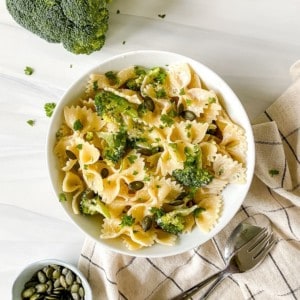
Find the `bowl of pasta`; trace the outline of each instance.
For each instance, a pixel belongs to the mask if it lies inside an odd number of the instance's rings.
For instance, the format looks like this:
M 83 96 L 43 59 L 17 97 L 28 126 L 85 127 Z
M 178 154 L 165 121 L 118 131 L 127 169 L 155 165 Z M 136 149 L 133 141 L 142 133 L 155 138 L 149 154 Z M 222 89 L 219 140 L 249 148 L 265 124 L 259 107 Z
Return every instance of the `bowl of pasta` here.
M 84 75 L 70 87 L 57 105 L 51 120 L 47 140 L 47 159 L 50 178 L 55 192 L 68 216 L 90 237 L 106 248 L 124 254 L 143 257 L 160 257 L 178 254 L 203 244 L 223 229 L 239 209 L 248 191 L 253 175 L 255 156 L 253 136 L 248 116 L 241 103 L 229 86 L 214 72 L 204 65 L 192 59 L 175 53 L 148 50 L 131 52 L 119 55 L 102 62 Z

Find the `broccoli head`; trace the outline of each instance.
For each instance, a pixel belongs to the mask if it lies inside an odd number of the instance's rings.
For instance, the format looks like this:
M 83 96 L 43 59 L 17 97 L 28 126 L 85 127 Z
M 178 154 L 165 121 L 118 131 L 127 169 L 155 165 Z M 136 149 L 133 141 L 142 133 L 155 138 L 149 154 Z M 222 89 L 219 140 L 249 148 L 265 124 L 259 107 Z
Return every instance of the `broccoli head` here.
M 104 148 L 103 155 L 104 159 L 105 159 L 109 160 L 115 164 L 118 163 L 125 153 L 127 146 L 127 132 L 123 129 L 116 133 L 108 133 L 104 132 L 100 134 L 100 137 L 104 139 L 106 143 L 105 147 Z
M 201 151 L 198 146 L 194 146 L 192 149 L 187 147 L 185 149 L 185 154 L 186 158 L 183 169 L 177 169 L 172 172 L 172 176 L 181 184 L 186 187 L 193 188 L 199 188 L 210 183 L 213 179 L 213 175 L 207 170 L 202 167 L 202 156 Z
M 104 45 L 105 37 L 108 27 L 108 20 L 109 14 L 106 0 L 91 0 L 87 1 L 79 0 L 37 0 L 33 1 L 21 0 L 6 0 L 7 8 L 12 17 L 23 27 L 49 42 L 56 43 L 62 43 L 67 50 L 76 54 L 88 54 L 100 49 Z
M 104 118 L 108 119 L 117 123 L 120 123 L 125 115 L 134 118 L 138 117 L 137 109 L 136 111 L 134 104 L 131 103 L 126 99 L 109 91 L 103 90 L 96 94 L 95 99 L 95 104 L 98 115 Z
M 174 210 L 175 211 L 166 212 L 161 208 L 152 207 L 150 211 L 153 215 L 153 217 L 158 226 L 164 231 L 173 234 L 177 235 L 183 232 L 183 231 L 185 227 L 185 217 L 190 214 L 196 209 L 197 209 L 197 205 L 191 206 L 193 207 Z
M 100 214 L 109 219 L 110 215 L 110 214 L 107 207 L 106 206 L 101 200 L 98 195 L 94 195 L 90 190 L 86 190 L 83 194 L 80 201 L 80 212 L 85 215 L 91 215 Z M 91 193 L 93 194 L 91 197 Z

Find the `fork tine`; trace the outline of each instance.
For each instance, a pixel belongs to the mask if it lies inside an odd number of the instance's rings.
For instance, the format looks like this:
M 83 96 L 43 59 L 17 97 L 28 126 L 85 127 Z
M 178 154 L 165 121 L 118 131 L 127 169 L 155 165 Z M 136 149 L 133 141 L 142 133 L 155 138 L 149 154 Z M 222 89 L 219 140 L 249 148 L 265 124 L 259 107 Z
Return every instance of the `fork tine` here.
M 271 250 L 275 245 L 277 243 L 277 239 L 273 236 L 275 235 L 271 235 L 271 236 L 266 246 L 255 256 L 252 258 L 258 261 L 263 259 Z
M 255 244 L 248 248 L 248 252 L 253 254 L 253 256 L 255 256 L 266 246 L 268 242 L 271 238 L 273 233 L 265 233 L 265 234 L 261 236 L 261 237 Z
M 262 236 L 264 236 L 267 231 L 267 228 L 264 227 L 260 232 L 249 240 L 249 241 L 242 245 L 240 249 L 246 249 L 250 247 L 254 247 L 252 246 L 254 245 L 260 240 Z

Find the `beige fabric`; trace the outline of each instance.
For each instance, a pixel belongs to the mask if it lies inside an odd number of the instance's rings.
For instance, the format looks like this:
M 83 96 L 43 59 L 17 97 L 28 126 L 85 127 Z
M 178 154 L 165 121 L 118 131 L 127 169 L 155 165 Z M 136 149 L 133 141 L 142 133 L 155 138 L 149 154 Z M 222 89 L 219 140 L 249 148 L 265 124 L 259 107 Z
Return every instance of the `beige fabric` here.
M 300 298 L 300 166 L 300 62 L 293 64 L 291 69 L 292 77 L 295 81 L 288 90 L 267 109 L 260 117 L 253 121 L 253 128 L 256 146 L 256 161 L 255 176 L 248 195 L 241 208 L 229 225 L 212 240 L 197 248 L 180 255 L 164 258 L 138 258 L 121 255 L 102 249 L 94 242 L 87 238 L 84 244 L 79 261 L 79 267 L 87 277 L 92 287 L 95 300 L 107 299 L 111 300 L 118 299 L 140 300 L 147 299 L 169 299 L 210 275 L 224 268 L 223 250 L 226 240 L 232 230 L 237 224 L 248 216 L 261 213 L 269 217 L 273 224 L 273 228 L 279 238 L 279 242 L 259 267 L 247 273 L 234 275 L 226 279 L 222 283 L 210 297 L 210 299 L 256 299 L 269 300 L 279 299 L 286 300 Z M 271 176 L 268 170 L 278 170 L 280 174 Z M 192 299 L 199 299 L 200 293 Z

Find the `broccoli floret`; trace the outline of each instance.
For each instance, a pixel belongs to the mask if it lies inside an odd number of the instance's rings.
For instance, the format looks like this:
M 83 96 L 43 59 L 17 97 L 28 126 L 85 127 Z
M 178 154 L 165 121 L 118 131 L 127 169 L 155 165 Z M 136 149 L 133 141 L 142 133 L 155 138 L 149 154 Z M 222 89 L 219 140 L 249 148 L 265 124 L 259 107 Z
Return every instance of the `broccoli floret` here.
M 120 123 L 125 115 L 133 118 L 137 118 L 138 116 L 137 110 L 135 109 L 134 105 L 121 96 L 117 95 L 112 92 L 103 90 L 96 94 L 95 99 L 95 104 L 98 115 L 102 117 L 117 122 L 115 123 Z
M 172 172 L 172 176 L 181 184 L 186 187 L 193 188 L 199 188 L 210 183 L 213 179 L 213 175 L 207 170 L 202 167 L 201 150 L 195 145 L 193 149 L 186 147 L 185 152 L 186 158 L 183 169 L 177 169 Z
M 190 214 L 195 210 L 197 209 L 197 205 L 195 205 L 189 208 L 178 209 L 170 212 L 166 212 L 161 208 L 151 207 L 150 211 L 153 215 L 154 219 L 157 224 L 162 230 L 175 235 L 182 233 L 185 227 L 185 217 Z
M 184 186 L 193 188 L 197 188 L 201 187 L 210 183 L 213 177 L 207 170 L 203 169 L 198 169 L 191 166 L 190 167 L 186 167 L 183 169 L 178 169 L 174 170 L 172 174 L 173 176 L 176 180 L 177 181 Z
M 100 214 L 109 219 L 110 215 L 110 214 L 107 207 L 106 206 L 101 200 L 98 195 L 94 196 L 95 197 L 90 198 L 91 191 L 87 190 L 83 194 L 81 198 L 80 205 L 80 212 L 85 215 L 91 215 Z
M 106 0 L 91 0 L 87 1 L 79 0 L 37 0 L 33 1 L 21 0 L 6 0 L 8 10 L 16 22 L 28 30 L 36 34 L 49 42 L 56 43 L 62 43 L 67 50 L 77 54 L 89 54 L 94 51 L 101 49 L 105 41 L 105 37 L 108 27 L 108 21 L 109 13 Z
M 143 68 L 138 66 L 136 66 L 134 67 L 135 73 L 135 77 L 128 80 L 125 84 L 126 87 L 131 90 L 138 91 L 139 91 L 141 87 L 146 74 L 146 69 Z
M 100 134 L 100 137 L 104 139 L 106 143 L 105 147 L 104 148 L 103 155 L 104 159 L 105 159 L 109 160 L 115 164 L 118 163 L 125 153 L 127 146 L 127 132 L 123 129 L 116 133 L 108 133 L 104 132 Z

